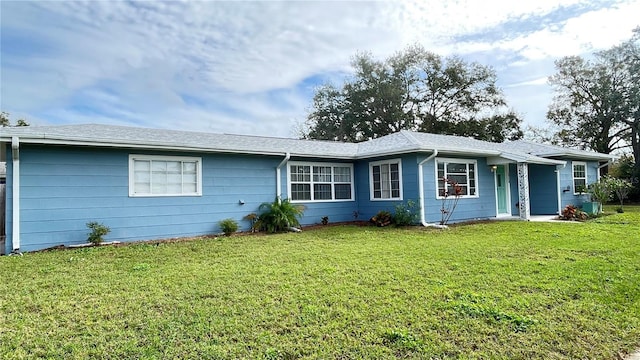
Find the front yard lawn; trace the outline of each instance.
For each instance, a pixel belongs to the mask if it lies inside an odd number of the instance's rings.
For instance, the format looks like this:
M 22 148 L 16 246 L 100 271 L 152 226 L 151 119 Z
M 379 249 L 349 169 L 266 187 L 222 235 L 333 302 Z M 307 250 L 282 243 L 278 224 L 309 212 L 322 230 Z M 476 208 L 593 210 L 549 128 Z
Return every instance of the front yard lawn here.
M 626 207 L 626 213 L 607 216 L 587 223 L 528 223 L 511 221 L 455 226 L 448 230 L 338 226 L 270 236 L 239 236 L 168 243 L 91 248 L 28 254 L 22 257 L 0 257 L 0 358 L 260 358 L 271 359 L 322 358 L 328 359 L 395 358 L 613 359 L 640 346 L 640 208 Z

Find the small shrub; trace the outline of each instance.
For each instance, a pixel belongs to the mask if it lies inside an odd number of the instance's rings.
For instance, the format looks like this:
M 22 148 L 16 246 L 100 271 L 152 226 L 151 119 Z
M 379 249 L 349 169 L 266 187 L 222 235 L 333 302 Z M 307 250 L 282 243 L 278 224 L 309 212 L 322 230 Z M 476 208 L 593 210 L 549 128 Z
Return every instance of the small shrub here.
M 263 211 L 259 216 L 256 224 L 256 228 L 265 230 L 271 233 L 290 230 L 288 229 L 292 227 L 299 227 L 300 225 L 297 217 L 301 217 L 304 212 L 305 206 L 292 204 L 289 199 L 281 200 L 280 198 L 276 198 L 273 203 L 264 203 L 260 205 L 259 209 Z
M 587 193 L 587 186 L 583 185 L 579 185 L 575 187 L 575 193 L 579 194 L 580 195 Z
M 103 237 L 107 235 L 110 231 L 110 228 L 100 223 L 93 221 L 95 222 L 89 222 L 85 225 L 92 231 L 88 235 L 88 242 L 97 245 L 104 241 Z
M 459 200 L 463 193 L 463 189 L 456 181 L 442 177 L 441 179 L 445 184 L 445 189 L 442 194 L 441 218 L 440 225 L 446 225 L 451 218 L 457 206 Z M 445 190 L 449 188 L 452 190 Z
M 573 205 L 567 205 L 562 211 L 562 215 L 559 217 L 563 220 L 574 221 L 584 221 L 588 219 L 588 214 L 584 212 L 575 206 Z
M 381 210 L 369 220 L 373 223 L 377 226 L 380 227 L 386 226 L 391 224 L 393 219 L 392 215 L 389 211 Z
M 619 213 L 624 213 L 624 210 L 622 206 L 618 206 L 616 209 L 616 212 Z
M 238 231 L 239 226 L 237 222 L 233 219 L 229 218 L 222 220 L 218 223 L 222 231 L 225 235 L 225 236 L 229 236 L 237 231 Z
M 327 216 L 325 216 L 321 218 L 321 222 L 323 225 L 327 225 L 329 222 L 329 217 Z
M 419 215 L 420 208 L 418 203 L 412 200 L 408 200 L 406 204 L 405 203 L 401 203 L 395 206 L 393 220 L 396 226 L 407 226 L 416 224 L 419 220 L 420 216 Z
M 253 232 L 257 232 L 255 231 L 259 230 L 256 225 L 257 224 L 258 216 L 256 213 L 251 213 L 243 217 L 243 220 L 249 221 L 250 223 L 252 233 Z
M 587 191 L 593 201 L 603 204 L 610 200 L 612 193 L 612 189 L 611 184 L 605 177 L 599 181 L 595 183 L 590 184 L 587 189 Z

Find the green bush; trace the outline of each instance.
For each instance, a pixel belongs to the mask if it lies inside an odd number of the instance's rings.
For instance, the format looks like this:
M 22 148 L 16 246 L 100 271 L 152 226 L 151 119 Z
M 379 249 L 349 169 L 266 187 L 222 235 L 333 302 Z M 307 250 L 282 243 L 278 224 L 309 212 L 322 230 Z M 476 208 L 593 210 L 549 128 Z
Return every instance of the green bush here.
M 420 216 L 419 214 L 420 208 L 419 204 L 415 201 L 409 200 L 405 203 L 401 203 L 396 205 L 394 211 L 393 217 L 393 221 L 396 226 L 407 226 L 416 224 L 419 220 Z
M 604 204 L 611 199 L 612 192 L 612 188 L 611 184 L 606 177 L 595 183 L 589 184 L 587 191 L 591 197 L 592 201 L 598 202 Z
M 103 237 L 107 235 L 110 231 L 110 228 L 100 223 L 93 221 L 95 222 L 89 222 L 85 225 L 92 231 L 88 235 L 88 242 L 93 243 L 91 244 L 98 245 L 104 241 Z
M 237 231 L 238 231 L 239 226 L 237 222 L 233 219 L 229 218 L 222 220 L 218 223 L 222 231 L 225 235 L 225 236 L 229 236 Z
M 256 228 L 264 230 L 270 233 L 274 233 L 288 230 L 293 227 L 299 227 L 300 225 L 298 218 L 303 215 L 305 207 L 302 205 L 291 204 L 290 199 L 281 200 L 280 198 L 276 198 L 273 203 L 264 203 L 260 205 L 259 210 L 262 211 L 256 222 Z

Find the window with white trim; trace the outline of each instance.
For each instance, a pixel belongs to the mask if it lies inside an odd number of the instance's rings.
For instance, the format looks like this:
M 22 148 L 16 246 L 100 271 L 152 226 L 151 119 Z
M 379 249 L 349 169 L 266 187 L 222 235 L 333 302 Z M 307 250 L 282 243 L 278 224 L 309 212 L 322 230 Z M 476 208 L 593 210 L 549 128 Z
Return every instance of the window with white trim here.
M 202 162 L 201 158 L 197 157 L 163 156 L 149 155 L 129 155 L 129 196 L 135 197 L 140 196 L 198 196 L 202 195 L 202 185 L 201 174 Z
M 455 182 L 458 186 L 462 197 L 478 197 L 477 178 L 477 161 L 473 160 L 459 159 L 436 159 L 437 169 L 437 197 L 441 198 L 447 195 L 451 195 L 455 193 L 454 185 L 449 182 L 445 181 L 445 179 Z
M 379 161 L 370 163 L 370 195 L 372 200 L 402 200 L 402 168 L 400 159 L 395 159 L 391 160 Z
M 347 201 L 354 200 L 353 175 L 353 164 L 347 164 L 313 163 L 289 162 L 289 197 L 293 202 L 314 201 Z
M 586 192 L 587 180 L 587 168 L 585 162 L 577 162 L 573 161 L 572 164 L 573 181 L 574 189 L 574 193 L 575 195 Z

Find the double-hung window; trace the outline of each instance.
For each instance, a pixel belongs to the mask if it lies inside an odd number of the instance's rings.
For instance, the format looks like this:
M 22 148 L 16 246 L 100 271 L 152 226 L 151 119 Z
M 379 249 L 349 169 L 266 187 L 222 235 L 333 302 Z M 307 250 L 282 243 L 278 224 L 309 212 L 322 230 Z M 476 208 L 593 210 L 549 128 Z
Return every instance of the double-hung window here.
M 349 164 L 309 163 L 289 162 L 289 198 L 293 201 L 343 201 L 354 200 L 353 193 L 353 166 Z
M 371 191 L 370 195 L 372 200 L 402 200 L 402 168 L 400 159 L 395 159 L 391 160 L 379 161 L 370 163 L 370 187 Z
M 202 160 L 198 157 L 164 156 L 145 155 L 129 155 L 129 196 L 198 196 L 202 195 Z
M 446 196 L 455 195 L 457 191 L 461 197 L 478 197 L 477 180 L 477 163 L 475 160 L 455 159 L 436 159 L 437 169 L 437 197 L 441 198 Z
M 573 180 L 574 190 L 574 194 L 578 194 L 586 192 L 587 179 L 587 175 L 586 164 L 585 162 L 578 162 L 574 161 L 572 164 Z

